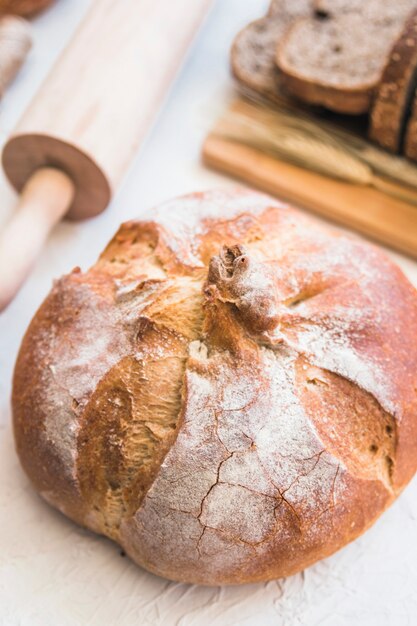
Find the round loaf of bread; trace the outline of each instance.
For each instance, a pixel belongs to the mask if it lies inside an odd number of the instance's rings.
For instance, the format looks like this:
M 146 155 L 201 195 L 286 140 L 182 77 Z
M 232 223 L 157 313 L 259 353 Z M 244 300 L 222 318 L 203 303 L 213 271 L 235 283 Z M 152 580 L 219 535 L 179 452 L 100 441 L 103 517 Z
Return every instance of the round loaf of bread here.
M 260 581 L 287 576 L 336 551 L 366 530 L 403 489 L 417 468 L 417 300 L 415 290 L 392 262 L 373 246 L 325 227 L 265 195 L 244 191 L 193 194 L 164 204 L 143 220 L 124 223 L 94 266 L 84 273 L 77 269 L 57 282 L 35 316 L 22 343 L 15 370 L 13 397 L 15 438 L 22 465 L 42 498 L 80 524 L 115 540 L 134 561 L 154 573 L 174 580 L 213 585 Z

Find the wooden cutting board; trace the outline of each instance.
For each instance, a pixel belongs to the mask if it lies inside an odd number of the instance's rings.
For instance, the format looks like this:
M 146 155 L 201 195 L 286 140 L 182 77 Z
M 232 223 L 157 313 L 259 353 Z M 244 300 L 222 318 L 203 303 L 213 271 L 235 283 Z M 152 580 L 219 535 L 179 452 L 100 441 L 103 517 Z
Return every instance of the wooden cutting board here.
M 417 258 L 417 207 L 397 199 L 371 187 L 340 181 L 290 164 L 251 147 L 219 135 L 214 131 L 207 138 L 203 147 L 203 160 L 210 167 L 230 175 L 250 185 L 303 207 L 361 233 L 381 243 Z

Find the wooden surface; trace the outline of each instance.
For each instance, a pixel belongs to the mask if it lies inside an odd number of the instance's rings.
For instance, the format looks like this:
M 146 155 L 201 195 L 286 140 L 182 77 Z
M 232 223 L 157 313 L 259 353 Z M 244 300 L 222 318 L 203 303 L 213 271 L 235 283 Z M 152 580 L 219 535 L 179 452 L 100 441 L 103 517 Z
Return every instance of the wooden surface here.
M 247 146 L 210 134 L 205 141 L 203 149 L 203 159 L 208 166 L 233 176 L 248 184 L 302 206 L 389 246 L 417 258 L 417 207 L 395 199 L 370 187 L 341 182 L 286 163 Z
M 70 44 L 59 59 L 6 145 L 3 155 L 3 165 L 8 178 L 19 191 L 36 168 L 46 166 L 60 167 L 74 177 L 77 188 L 70 214 L 74 217 L 96 214 L 103 210 L 123 177 L 160 106 L 185 53 L 212 0 L 122 0 L 95 0 Z M 77 168 L 77 152 L 89 166 L 78 168 L 76 176 L 73 169 Z

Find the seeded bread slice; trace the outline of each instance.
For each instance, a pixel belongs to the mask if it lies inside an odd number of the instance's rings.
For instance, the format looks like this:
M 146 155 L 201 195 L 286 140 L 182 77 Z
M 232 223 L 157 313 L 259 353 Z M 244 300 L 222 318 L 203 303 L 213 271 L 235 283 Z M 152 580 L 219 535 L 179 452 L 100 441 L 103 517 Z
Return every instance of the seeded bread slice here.
M 411 109 L 411 113 L 406 128 L 403 151 L 406 156 L 411 159 L 417 161 L 417 88 L 414 93 L 414 98 Z
M 354 12 L 345 11 L 337 15 L 328 14 L 315 6 L 315 13 L 313 17 L 296 21 L 281 39 L 277 48 L 276 62 L 281 72 L 281 81 L 290 93 L 308 103 L 322 105 L 337 112 L 352 114 L 366 113 L 370 106 L 372 94 L 381 77 L 384 65 L 393 43 L 400 34 L 407 16 L 405 0 L 400 3 L 400 7 L 393 12 L 392 7 L 382 1 L 370 0 L 370 5 L 365 9 Z M 372 12 L 371 5 L 376 9 Z
M 237 35 L 232 46 L 231 59 L 232 71 L 236 78 L 245 86 L 267 95 L 278 89 L 278 71 L 275 65 L 275 52 L 278 43 L 292 22 L 296 19 L 311 12 L 312 0 L 273 0 L 273 14 L 252 22 Z
M 394 153 L 401 151 L 406 125 L 408 119 L 417 81 L 417 9 L 415 9 L 406 21 L 404 29 L 392 48 L 380 82 L 375 93 L 370 119 L 369 137 L 378 144 Z

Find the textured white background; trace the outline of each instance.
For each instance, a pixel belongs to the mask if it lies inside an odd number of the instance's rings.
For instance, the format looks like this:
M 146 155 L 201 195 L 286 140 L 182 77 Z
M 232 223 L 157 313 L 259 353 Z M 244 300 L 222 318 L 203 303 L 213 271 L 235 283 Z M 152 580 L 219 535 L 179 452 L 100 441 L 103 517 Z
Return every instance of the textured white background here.
M 121 556 L 117 547 L 110 542 L 80 529 L 44 504 L 32 491 L 18 464 L 13 448 L 9 402 L 11 372 L 21 337 L 32 315 L 49 290 L 53 278 L 67 272 L 75 265 L 89 266 L 122 220 L 140 215 L 143 210 L 168 197 L 189 191 L 233 183 L 204 169 L 199 163 L 199 149 L 205 133 L 231 96 L 232 89 L 228 71 L 228 49 L 233 36 L 245 23 L 261 14 L 267 4 L 262 0 L 217 0 L 161 113 L 119 194 L 105 214 L 85 224 L 62 224 L 55 231 L 24 289 L 0 320 L 0 626 L 71 626 L 75 625 L 160 626 L 270 626 L 289 625 L 356 626 L 417 625 L 417 481 L 413 482 L 399 500 L 366 535 L 331 558 L 287 580 L 233 588 L 207 588 L 171 583 L 148 574 Z M 90 0 L 60 0 L 54 9 L 35 21 L 35 47 L 25 68 L 2 102 L 0 110 L 0 134 L 3 141 L 88 7 Z M 0 179 L 0 223 L 6 220 L 13 207 L 14 193 Z M 395 255 L 407 275 L 417 284 L 417 264 Z

